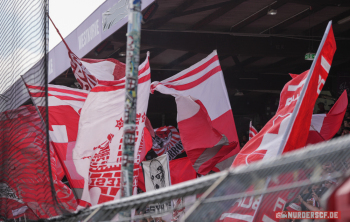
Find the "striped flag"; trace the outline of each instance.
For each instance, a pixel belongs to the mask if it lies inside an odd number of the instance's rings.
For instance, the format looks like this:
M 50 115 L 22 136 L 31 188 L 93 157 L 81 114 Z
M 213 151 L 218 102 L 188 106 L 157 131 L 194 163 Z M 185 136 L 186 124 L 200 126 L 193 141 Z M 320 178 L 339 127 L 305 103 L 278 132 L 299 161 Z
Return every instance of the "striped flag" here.
M 250 121 L 249 132 L 249 140 L 253 138 L 258 132 L 257 131 L 252 124 L 252 121 Z
M 153 82 L 151 86 L 151 91 L 157 90 L 161 93 L 174 96 L 177 104 L 177 118 L 180 135 L 184 148 L 195 170 L 199 173 L 204 175 L 212 171 L 220 171 L 226 169 L 233 162 L 234 156 L 239 151 L 238 138 L 231 108 L 222 72 L 216 51 L 215 51 L 199 62 L 187 69 L 171 77 L 160 82 Z
M 73 71 L 75 77 L 82 88 L 86 90 L 90 90 L 98 84 L 98 80 L 104 80 L 108 81 L 122 79 L 125 75 L 125 64 L 120 62 L 117 60 L 112 58 L 104 59 L 86 59 L 77 57 L 71 50 L 59 31 L 53 22 L 50 17 L 49 17 L 54 27 L 61 38 L 67 49 L 68 53 L 71 63 L 71 67 Z
M 52 147 L 53 147 L 60 161 L 70 185 L 79 203 L 84 185 L 84 179 L 77 172 L 72 157 L 72 152 L 76 142 L 79 121 L 81 109 L 88 95 L 88 91 L 79 89 L 73 89 L 68 87 L 48 84 L 48 91 L 49 127 L 49 133 Z M 44 91 L 44 87 L 26 85 L 35 104 L 39 110 L 45 109 L 44 98 L 45 94 Z

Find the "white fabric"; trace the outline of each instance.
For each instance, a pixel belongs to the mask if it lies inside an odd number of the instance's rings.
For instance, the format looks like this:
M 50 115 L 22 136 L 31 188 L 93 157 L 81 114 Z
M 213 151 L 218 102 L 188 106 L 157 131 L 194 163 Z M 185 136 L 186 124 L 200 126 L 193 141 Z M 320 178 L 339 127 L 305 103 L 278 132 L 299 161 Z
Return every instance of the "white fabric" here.
M 110 81 L 114 80 L 113 71 L 114 73 L 115 63 L 108 61 L 103 61 L 96 63 L 90 63 L 82 61 L 81 61 L 84 66 L 89 70 L 89 72 L 99 80 L 110 80 Z
M 218 54 L 214 51 L 203 60 L 175 75 L 171 77 L 160 82 L 159 83 L 162 83 L 155 87 L 156 90 L 164 94 L 186 96 L 190 96 L 194 99 L 200 100 L 206 108 L 211 120 L 214 120 L 231 109 L 225 84 L 222 71 L 221 70 L 207 79 L 207 80 L 194 87 L 187 90 L 180 91 L 165 87 L 163 89 L 162 84 L 167 84 L 176 86 L 191 83 L 207 73 L 214 67 L 220 66 L 219 61 L 215 61 L 211 64 L 205 69 L 197 74 L 193 76 L 178 80 L 179 81 L 169 82 L 180 77 L 201 65 L 207 62 Z M 158 82 L 154 82 L 152 85 L 158 84 Z
M 83 200 L 93 205 L 98 203 L 105 202 L 103 198 L 103 189 L 107 189 L 107 193 L 105 197 L 117 199 L 120 197 L 120 190 L 116 195 L 113 191 L 113 188 L 120 188 L 120 174 L 123 131 L 125 88 L 114 90 L 109 87 L 111 90 L 95 92 L 100 87 L 109 88 L 106 86 L 98 85 L 90 92 L 81 112 L 78 134 L 76 145 L 73 151 L 73 158 L 78 172 L 84 179 L 84 188 L 82 196 Z M 145 123 L 146 113 L 148 105 L 150 86 L 150 80 L 138 84 L 137 113 L 138 123 L 136 131 L 137 139 L 135 139 L 135 152 L 134 157 L 137 165 L 139 162 L 138 153 Z M 150 74 L 149 68 L 146 72 L 139 74 L 139 79 Z M 149 60 L 147 59 L 138 69 L 142 69 Z M 97 179 L 97 174 L 104 174 L 99 177 Z M 108 177 L 106 173 L 112 173 Z M 89 186 L 92 187 L 89 191 Z
M 152 160 L 142 162 L 142 167 L 144 175 L 144 180 L 145 184 L 146 192 L 148 191 L 160 189 L 165 187 L 169 187 L 171 184 L 170 170 L 168 157 L 167 154 L 164 154 Z M 172 209 L 172 201 L 167 201 L 167 202 L 151 204 L 149 205 L 150 213 L 154 213 L 166 210 Z M 170 216 L 167 221 L 172 220 Z M 168 214 L 160 215 L 161 217 Z M 165 219 L 167 218 L 162 218 Z
M 164 187 L 167 187 L 171 185 L 171 180 L 170 176 L 169 163 L 168 159 L 167 154 L 164 154 L 152 160 L 142 162 L 142 166 L 144 174 L 144 179 L 146 191 L 150 191 L 162 188 L 162 185 L 160 185 L 157 182 L 161 179 L 164 179 Z M 160 172 L 161 171 L 155 172 L 154 173 L 154 168 L 150 167 L 150 165 L 153 165 L 156 161 L 157 163 L 155 164 L 161 164 L 163 171 L 162 175 L 160 175 L 160 179 L 155 178 L 152 179 L 151 177 L 159 174 Z M 159 188 L 154 187 L 157 185 L 159 185 Z
M 310 131 L 316 131 L 320 133 L 323 123 L 324 119 L 326 116 L 326 114 L 315 114 L 311 116 L 313 117 L 312 118 L 310 127 Z

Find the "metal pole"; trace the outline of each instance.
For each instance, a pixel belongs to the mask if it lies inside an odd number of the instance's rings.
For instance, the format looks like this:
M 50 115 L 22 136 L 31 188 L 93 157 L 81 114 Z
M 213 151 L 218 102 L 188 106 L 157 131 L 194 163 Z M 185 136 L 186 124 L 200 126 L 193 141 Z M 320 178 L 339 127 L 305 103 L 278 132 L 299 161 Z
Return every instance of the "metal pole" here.
M 126 68 L 126 79 L 125 86 L 126 92 L 125 97 L 124 132 L 122 154 L 122 165 L 121 169 L 122 173 L 121 180 L 121 197 L 127 197 L 132 195 L 133 179 L 134 157 L 135 134 L 136 126 L 136 111 L 137 97 L 138 75 L 140 45 L 141 25 L 142 16 L 141 11 L 141 0 L 129 0 L 128 28 L 127 33 Z

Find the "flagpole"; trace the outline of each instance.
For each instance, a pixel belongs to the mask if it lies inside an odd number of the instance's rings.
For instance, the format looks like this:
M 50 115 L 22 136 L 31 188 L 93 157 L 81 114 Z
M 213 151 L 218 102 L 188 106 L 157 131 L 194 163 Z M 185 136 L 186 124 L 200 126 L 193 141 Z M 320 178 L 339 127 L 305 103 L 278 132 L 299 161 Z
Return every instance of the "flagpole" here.
M 329 21 L 327 27 L 320 44 L 310 69 L 304 85 L 300 94 L 300 96 L 297 101 L 296 105 L 291 115 L 291 118 L 287 126 L 286 132 L 284 134 L 277 154 L 280 155 L 282 154 L 292 129 L 292 124 L 293 124 L 298 112 L 305 94 L 306 90 L 307 89 L 312 75 L 317 61 L 327 37 L 329 32 L 332 25 L 332 21 Z
M 327 24 L 326 30 L 320 44 L 313 62 L 310 69 L 304 85 L 300 94 L 300 96 L 292 113 L 290 122 L 289 122 L 287 127 L 286 132 L 283 136 L 277 155 L 279 156 L 282 155 L 285 146 L 292 128 L 292 124 L 294 121 L 296 117 L 298 111 L 301 105 L 301 103 L 303 99 L 307 88 L 314 70 L 317 60 L 325 42 L 331 27 L 333 21 L 329 21 L 328 26 Z M 264 195 L 262 193 L 257 209 L 256 209 L 252 218 L 251 222 L 255 221 L 256 214 L 260 207 L 261 202 L 263 201 L 263 197 Z M 265 189 L 267 189 L 269 184 L 271 180 L 271 176 L 269 176 L 266 181 L 265 184 Z
M 141 11 L 141 0 L 129 0 L 128 28 L 127 33 L 126 62 L 125 101 L 124 112 L 124 131 L 122 151 L 121 182 L 121 197 L 127 197 L 132 195 L 133 181 L 134 154 L 136 123 L 136 112 L 138 77 L 139 55 L 140 47 L 141 25 L 142 16 Z

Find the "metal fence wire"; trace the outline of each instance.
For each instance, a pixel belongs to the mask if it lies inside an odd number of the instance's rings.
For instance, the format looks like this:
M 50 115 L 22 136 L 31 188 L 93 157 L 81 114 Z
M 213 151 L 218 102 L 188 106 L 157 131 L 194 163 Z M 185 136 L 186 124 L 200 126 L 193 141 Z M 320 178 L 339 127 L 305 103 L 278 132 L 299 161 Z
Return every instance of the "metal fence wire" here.
M 206 176 L 169 187 L 96 206 L 81 211 L 76 214 L 64 217 L 54 218 L 53 221 L 192 221 L 228 221 L 232 220 L 255 221 L 279 221 L 275 214 L 282 211 L 308 211 L 327 210 L 326 199 L 329 194 L 349 174 L 350 164 L 350 136 L 345 136 L 330 141 L 310 146 L 273 159 L 256 162 L 248 166 L 242 166 L 219 173 Z M 133 211 L 132 218 L 123 217 L 125 211 Z M 171 206 L 165 209 L 157 206 L 167 205 Z
M 47 62 L 48 40 L 48 20 L 46 15 L 48 7 L 48 0 L 33 0 L 29 1 L 15 0 L 1 0 L 0 6 L 0 133 L 0 221 L 31 221 L 51 217 L 68 213 L 63 205 L 58 201 L 56 188 L 64 186 L 57 179 L 55 169 L 55 159 L 52 155 L 53 151 L 49 148 L 47 105 Z M 43 105 L 40 111 L 32 104 L 24 82 L 42 89 L 39 96 Z

